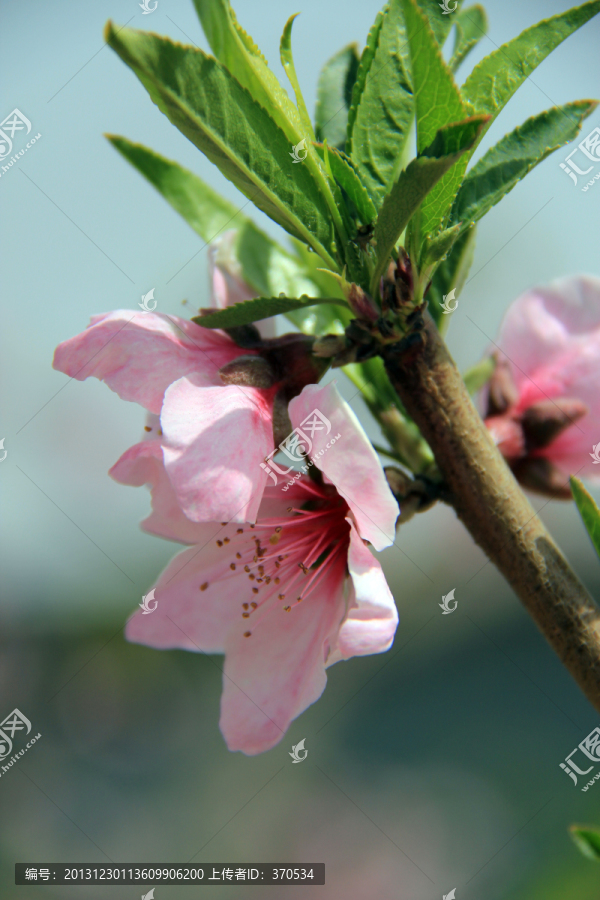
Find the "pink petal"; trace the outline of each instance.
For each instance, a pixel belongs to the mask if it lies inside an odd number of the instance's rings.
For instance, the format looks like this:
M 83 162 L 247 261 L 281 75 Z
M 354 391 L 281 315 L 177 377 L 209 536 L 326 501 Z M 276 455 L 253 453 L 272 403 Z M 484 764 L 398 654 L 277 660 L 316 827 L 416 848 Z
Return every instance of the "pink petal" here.
M 93 375 L 103 381 L 123 399 L 137 402 L 153 413 L 159 414 L 166 388 L 187 373 L 195 373 L 199 383 L 210 385 L 219 383 L 217 374 L 220 367 L 240 355 L 240 350 L 225 334 L 204 329 L 192 322 L 155 313 L 144 313 L 131 310 L 119 310 L 93 318 L 89 327 L 83 332 L 57 346 L 54 358 L 54 368 L 81 381 Z
M 243 536 L 236 536 L 235 531 L 225 529 L 216 522 L 196 527 L 203 530 L 203 543 L 185 550 L 174 558 L 161 575 L 155 587 L 156 610 L 148 615 L 138 610 L 126 625 L 126 636 L 128 640 L 161 649 L 178 648 L 209 653 L 223 652 L 227 635 L 232 627 L 242 622 L 240 597 L 247 594 L 247 577 L 241 566 L 233 573 L 228 566 L 235 558 L 235 551 L 243 544 Z M 230 543 L 219 548 L 215 542 L 230 534 Z
M 178 501 L 185 514 L 194 521 L 255 521 L 267 477 L 260 464 L 273 447 L 272 416 L 272 391 L 236 386 L 205 387 L 196 374 L 179 380 L 166 391 L 161 420 L 163 432 L 163 448 L 166 470 L 177 495 Z
M 328 665 L 341 659 L 384 652 L 391 646 L 398 623 L 398 612 L 392 595 L 379 562 L 375 559 L 360 537 L 353 523 L 348 519 L 351 525 L 348 565 L 352 582 L 352 601 L 346 618 L 343 623 L 338 636 L 337 646 L 328 661 Z
M 134 486 L 148 485 L 151 489 L 152 503 L 152 514 L 141 523 L 142 530 L 179 543 L 190 544 L 205 543 L 205 526 L 191 521 L 184 515 L 177 502 L 177 498 L 166 473 L 164 465 L 161 442 L 155 439 L 141 442 L 128 449 L 108 472 L 119 483 Z
M 326 684 L 325 661 L 344 611 L 343 587 L 344 577 L 339 568 L 332 571 L 319 590 L 286 613 L 279 603 L 273 603 L 267 613 L 250 628 L 252 636 L 244 637 L 245 626 L 235 627 L 227 638 L 220 726 L 229 749 L 252 755 L 268 750 L 280 741 L 292 720 L 320 697 Z
M 576 427 L 572 426 L 543 451 L 539 455 L 547 457 L 565 474 L 565 484 L 568 480 L 569 476 L 574 475 L 579 478 L 596 483 L 600 482 L 600 464 L 594 464 L 590 454 L 596 441 L 592 441 L 588 435 L 581 436 Z M 587 421 L 588 417 L 576 424 Z
M 503 321 L 497 344 L 514 366 L 513 374 L 518 385 L 537 370 L 550 368 L 558 357 L 585 344 L 593 334 L 600 335 L 600 279 L 585 276 L 576 278 L 565 278 L 525 293 L 511 305 Z
M 360 535 L 371 542 L 376 550 L 381 550 L 393 543 L 395 535 L 395 523 L 400 509 L 390 490 L 381 464 L 361 424 L 348 404 L 342 399 L 333 383 L 324 386 L 307 385 L 299 396 L 290 401 L 289 408 L 292 425 L 311 436 L 312 447 L 308 453 L 319 468 L 335 486 L 340 494 L 347 502 L 355 518 Z M 311 435 L 308 422 L 316 409 L 327 419 L 329 424 Z

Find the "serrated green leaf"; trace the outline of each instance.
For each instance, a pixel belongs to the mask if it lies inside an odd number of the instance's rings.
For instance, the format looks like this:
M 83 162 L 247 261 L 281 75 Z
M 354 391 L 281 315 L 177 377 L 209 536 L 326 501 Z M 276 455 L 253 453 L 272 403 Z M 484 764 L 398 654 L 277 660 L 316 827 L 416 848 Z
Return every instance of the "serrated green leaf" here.
M 297 109 L 270 69 L 264 56 L 252 39 L 240 26 L 228 0 L 194 0 L 198 14 L 212 49 L 219 61 L 232 73 L 234 77 L 271 116 L 291 142 L 290 149 L 301 142 L 314 139 L 312 127 L 295 74 L 290 46 L 292 18 L 287 23 L 281 46 L 282 61 L 295 90 L 298 105 Z M 346 230 L 338 211 L 338 204 L 329 187 L 326 176 L 310 144 L 303 166 L 308 169 L 329 210 L 329 217 L 336 229 L 343 246 L 347 240 Z
M 419 152 L 430 145 L 439 129 L 450 123 L 459 122 L 467 117 L 457 86 L 454 82 L 451 72 L 443 59 L 432 31 L 426 18 L 416 5 L 415 0 L 403 0 L 410 51 L 413 83 L 415 95 L 417 130 L 417 148 Z M 420 215 L 420 235 L 418 240 L 437 231 L 451 205 L 467 165 L 461 160 L 446 173 L 423 203 Z
M 466 117 L 458 88 L 455 84 L 451 73 L 443 59 L 427 18 L 417 5 L 415 0 L 402 0 L 403 4 L 410 55 L 416 108 L 417 130 L 417 149 L 419 154 L 432 143 L 438 131 L 448 124 L 460 121 Z
M 282 64 L 294 91 L 296 99 L 296 103 L 300 117 L 304 134 L 313 141 L 315 138 L 311 122 L 300 87 L 298 79 L 296 74 L 291 45 L 291 40 L 293 23 L 298 14 L 291 15 L 286 24 L 280 42 L 280 55 Z
M 106 38 L 109 44 L 136 74 L 160 109 L 180 131 L 206 155 L 236 187 L 258 207 L 291 234 L 311 244 L 332 269 L 339 265 L 333 255 L 334 241 L 330 210 L 308 167 L 298 164 L 291 176 L 290 146 L 288 138 L 269 115 L 234 78 L 224 66 L 198 49 L 180 45 L 155 35 L 124 28 L 117 30 L 108 22 Z
M 570 482 L 571 488 L 575 502 L 582 518 L 583 522 L 598 555 L 600 556 L 600 510 L 592 497 L 583 485 L 582 481 L 571 475 Z
M 572 838 L 575 844 L 583 855 L 595 861 L 600 861 L 600 829 L 584 826 L 571 825 L 569 830 Z
M 304 309 L 322 304 L 338 304 L 342 306 L 347 306 L 345 301 L 334 298 L 318 298 L 303 296 L 299 298 L 275 297 L 261 297 L 235 304 L 224 309 L 195 317 L 191 320 L 205 328 L 229 328 L 247 324 L 267 318 L 300 309 Z
M 531 118 L 507 135 L 484 155 L 467 175 L 460 188 L 452 208 L 449 221 L 454 224 L 462 221 L 464 228 L 480 219 L 532 169 L 558 148 L 571 142 L 579 133 L 583 120 L 597 108 L 598 101 L 584 100 L 553 108 Z
M 304 136 L 299 114 L 285 91 L 274 74 L 269 68 L 265 58 L 250 36 L 242 29 L 228 0 L 193 0 L 202 26 L 214 55 L 231 73 L 241 85 L 249 90 L 253 98 L 265 108 L 294 144 Z
M 475 5 L 459 12 L 455 20 L 456 30 L 453 54 L 449 64 L 451 70 L 455 72 L 471 51 L 486 33 L 488 28 L 487 14 L 481 5 Z
M 424 271 L 445 258 L 460 235 L 461 231 L 461 224 L 458 224 L 446 229 L 439 234 L 432 238 L 425 238 L 423 245 L 419 265 L 420 271 Z
M 460 14 L 459 10 L 462 4 L 462 0 L 448 0 L 447 6 L 452 12 L 444 14 L 441 8 L 440 0 L 417 0 L 417 3 L 423 13 L 427 16 L 428 20 L 437 42 L 442 47 L 449 32 L 456 19 Z
M 565 39 L 600 11 L 600 0 L 593 0 L 580 6 L 541 22 L 527 29 L 514 39 L 503 45 L 479 63 L 467 78 L 462 88 L 463 99 L 471 105 L 473 113 L 486 113 L 491 115 L 493 120 L 520 86 L 542 61 Z
M 361 59 L 348 120 L 348 138 L 346 151 L 356 165 L 362 181 L 378 209 L 388 189 L 400 171 L 402 156 L 412 122 L 414 106 L 411 84 L 405 24 L 400 0 L 391 0 L 382 15 L 376 19 Z
M 414 159 L 400 175 L 385 198 L 376 224 L 374 234 L 377 250 L 377 262 L 371 284 L 371 291 L 375 295 L 379 284 L 379 280 L 386 267 L 393 249 L 411 218 L 422 204 L 424 199 L 460 157 L 473 144 L 487 119 L 475 117 L 462 122 L 445 126 L 438 131 L 433 142 L 424 150 L 422 154 Z
M 348 120 L 348 112 L 351 104 L 353 87 L 355 82 L 359 64 L 359 59 L 356 43 L 343 48 L 324 64 L 320 74 L 317 89 L 317 99 L 315 117 L 315 132 L 317 140 L 321 142 L 327 140 L 328 145 L 341 150 L 345 150 L 346 135 Z
M 350 159 L 341 151 L 328 147 L 328 162 L 331 168 L 332 175 L 351 200 L 362 223 L 366 225 L 375 221 L 377 214 L 373 203 L 360 179 L 360 177 Z M 324 158 L 324 144 L 317 144 L 316 148 L 320 155 Z
M 465 284 L 473 261 L 475 246 L 476 227 L 472 226 L 468 231 L 462 233 L 455 243 L 445 260 L 437 267 L 426 295 L 429 310 L 442 333 L 446 330 L 450 316 L 442 314 L 443 296 L 449 294 L 454 288 L 456 295 L 460 295 Z
M 379 39 L 379 35 L 383 24 L 385 9 L 378 12 L 374 22 L 370 29 L 360 58 L 356 76 L 352 90 L 351 102 L 348 111 L 347 134 L 345 152 L 350 155 L 352 144 L 352 135 L 357 112 L 373 62 Z
M 463 380 L 470 395 L 474 395 L 480 391 L 490 379 L 494 372 L 496 365 L 496 360 L 492 355 L 483 359 L 468 370 L 463 376 Z

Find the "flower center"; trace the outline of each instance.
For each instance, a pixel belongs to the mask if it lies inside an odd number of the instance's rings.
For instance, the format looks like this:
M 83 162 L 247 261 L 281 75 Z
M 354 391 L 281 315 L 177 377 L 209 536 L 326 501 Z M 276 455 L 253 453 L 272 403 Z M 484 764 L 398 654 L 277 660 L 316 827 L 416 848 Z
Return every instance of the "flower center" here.
M 244 625 L 256 627 L 265 613 L 275 605 L 288 612 L 319 589 L 331 577 L 343 578 L 346 569 L 350 527 L 346 520 L 348 505 L 332 486 L 318 486 L 304 475 L 296 484 L 294 493 L 295 505 L 290 505 L 282 516 L 259 518 L 255 525 L 231 526 L 233 534 L 225 534 L 215 542 L 218 549 L 229 549 L 222 572 L 217 577 L 219 582 L 229 577 L 238 577 L 242 568 L 248 580 L 248 595 L 240 598 L 241 618 L 249 621 Z M 199 588 L 204 591 L 209 585 L 205 581 Z M 250 637 L 252 632 L 247 628 L 243 636 Z

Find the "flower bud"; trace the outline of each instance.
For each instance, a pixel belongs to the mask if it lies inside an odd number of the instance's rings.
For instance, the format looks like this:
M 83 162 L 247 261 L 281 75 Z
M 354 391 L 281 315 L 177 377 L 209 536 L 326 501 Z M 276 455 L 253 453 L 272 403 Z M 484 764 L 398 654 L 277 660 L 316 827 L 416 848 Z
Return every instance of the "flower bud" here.
M 564 397 L 560 397 L 555 400 L 547 400 L 541 401 L 527 408 L 523 414 L 522 421 L 523 432 L 529 449 L 541 449 L 548 446 L 564 431 L 588 413 L 588 407 L 582 400 Z
M 519 481 L 527 488 L 554 498 L 570 497 L 569 475 L 577 473 L 596 482 L 600 476 L 593 451 L 594 425 L 600 416 L 600 279 L 582 276 L 563 280 L 525 293 L 512 304 L 505 317 L 496 343 L 498 363 L 486 393 L 486 424 Z
M 513 378 L 509 361 L 504 358 L 498 359 L 496 354 L 496 366 L 488 384 L 488 416 L 495 416 L 506 412 L 508 408 L 516 404 L 519 394 Z
M 347 298 L 350 307 L 356 316 L 360 319 L 364 319 L 371 322 L 375 322 L 378 318 L 380 314 L 372 299 L 358 284 L 351 283 Z
M 572 499 L 569 478 L 549 459 L 541 457 L 530 457 L 519 461 L 513 469 L 514 475 L 522 486 L 531 491 L 557 500 L 561 499 L 566 500 Z

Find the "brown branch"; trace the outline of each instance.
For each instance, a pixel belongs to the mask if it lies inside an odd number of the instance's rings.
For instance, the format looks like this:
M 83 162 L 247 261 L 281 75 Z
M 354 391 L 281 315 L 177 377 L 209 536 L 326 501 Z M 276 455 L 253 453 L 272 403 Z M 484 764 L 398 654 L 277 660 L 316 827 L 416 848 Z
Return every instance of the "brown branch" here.
M 600 610 L 570 567 L 524 495 L 490 436 L 471 400 L 460 375 L 431 317 L 426 313 L 424 342 L 404 352 L 399 344 L 388 346 L 382 354 L 389 377 L 407 410 L 432 448 L 438 466 L 450 491 L 450 502 L 474 539 L 507 579 L 545 636 L 595 708 L 600 712 Z

